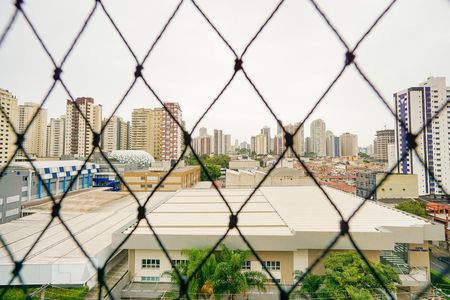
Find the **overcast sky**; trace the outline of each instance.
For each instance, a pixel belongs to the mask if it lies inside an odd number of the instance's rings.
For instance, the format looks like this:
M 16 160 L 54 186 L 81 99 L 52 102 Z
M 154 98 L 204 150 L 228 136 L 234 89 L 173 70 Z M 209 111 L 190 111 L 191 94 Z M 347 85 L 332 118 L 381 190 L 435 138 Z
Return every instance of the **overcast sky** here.
M 244 58 L 244 67 L 280 119 L 285 123 L 301 121 L 343 65 L 345 49 L 307 0 L 287 0 L 248 51 Z M 356 59 L 391 105 L 393 93 L 424 81 L 429 76 L 446 76 L 450 82 L 450 0 L 399 0 L 357 51 Z M 144 66 L 144 75 L 162 100 L 179 102 L 188 128 L 192 126 L 233 74 L 234 56 L 198 12 L 190 1 L 186 1 Z M 132 57 L 101 10 L 97 10 L 91 22 L 64 67 L 62 76 L 74 96 L 91 96 L 104 107 L 103 115 L 108 116 L 132 81 L 135 65 Z M 372 142 L 376 130 L 393 127 L 393 117 L 351 66 L 309 119 L 322 118 L 326 123 L 328 129 L 338 135 L 344 132 L 358 133 L 360 146 L 365 146 Z M 52 82 L 53 67 L 21 15 L 0 50 L 0 87 L 9 90 L 18 97 L 20 103 L 27 101 L 40 102 Z M 240 141 L 258 133 L 261 127 L 268 124 L 275 133 L 276 123 L 243 75 L 239 73 L 228 89 L 200 125 L 212 129 L 222 129 Z M 53 55 L 59 63 L 95 1 L 36 0 L 26 2 L 24 8 Z M 105 1 L 104 3 L 138 57 L 142 59 L 178 1 Z M 246 1 L 238 0 L 202 1 L 197 2 L 239 54 L 276 5 L 278 1 L 260 0 Z M 387 5 L 389 1 L 317 1 L 350 45 L 354 44 Z M 138 82 L 119 110 L 118 115 L 130 120 L 132 108 L 158 106 L 155 99 L 142 82 Z M 45 104 L 51 118 L 65 113 L 65 103 L 68 96 L 59 84 Z M 4 29 L 13 9 L 11 1 L 1 0 L 0 5 L 0 30 Z M 304 134 L 309 135 L 309 121 Z

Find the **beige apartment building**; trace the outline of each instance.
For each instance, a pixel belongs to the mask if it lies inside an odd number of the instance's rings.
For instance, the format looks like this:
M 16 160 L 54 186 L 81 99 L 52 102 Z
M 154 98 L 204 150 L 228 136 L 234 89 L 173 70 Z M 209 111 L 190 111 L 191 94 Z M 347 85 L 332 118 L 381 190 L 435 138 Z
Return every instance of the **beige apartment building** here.
M 290 286 L 294 282 L 293 272 L 306 270 L 340 231 L 340 218 L 325 196 L 314 186 L 292 187 L 261 187 L 244 207 L 238 218 L 239 229 L 258 254 L 278 282 Z M 350 231 L 353 238 L 367 258 L 373 262 L 380 262 L 391 265 L 398 272 L 403 290 L 417 290 L 430 283 L 429 241 L 444 241 L 444 226 L 370 201 L 366 203 L 350 222 Z M 211 247 L 227 230 L 229 223 L 229 209 L 214 189 L 185 189 L 171 195 L 154 206 L 147 216 L 151 221 L 153 228 L 163 242 L 175 264 L 188 258 L 181 253 L 182 249 Z M 113 233 L 113 247 L 122 242 L 125 236 L 133 232 L 122 248 L 128 250 L 128 267 L 131 282 L 170 282 L 170 277 L 164 273 L 171 270 L 171 262 L 166 258 L 145 222 L 137 224 L 135 220 Z M 326 191 L 344 216 L 348 217 L 363 199 L 325 186 Z M 221 189 L 233 211 L 237 211 L 252 192 L 252 189 Z M 231 229 L 223 243 L 233 249 L 248 249 L 236 229 Z M 330 251 L 355 250 L 347 236 L 342 236 Z M 262 265 L 252 256 L 243 267 L 243 271 L 262 271 Z M 311 270 L 316 274 L 323 274 L 325 270 L 323 260 Z
M 262 133 L 255 136 L 255 151 L 257 155 L 267 155 L 269 152 L 269 150 L 267 146 L 268 145 L 267 136 L 266 134 Z
M 144 108 L 137 109 L 134 109 L 132 113 L 132 117 L 130 145 L 130 150 L 143 150 L 151 154 L 157 160 L 161 159 L 161 143 L 162 123 L 163 109 L 161 108 L 150 109 Z
M 31 124 L 25 136 L 25 140 L 23 146 L 28 155 L 32 156 L 41 157 L 46 157 L 47 153 L 47 110 L 43 108 L 39 109 L 39 104 L 31 102 L 26 102 L 22 105 L 19 105 L 18 116 L 18 131 L 22 134 L 30 123 L 35 113 L 39 110 L 35 118 Z
M 102 106 L 94 104 L 94 98 L 82 97 L 75 100 L 76 101 L 67 100 L 66 111 L 66 134 L 64 151 L 66 155 L 71 155 L 81 157 L 86 157 L 93 151 L 93 140 L 94 134 L 84 118 L 83 115 L 85 116 L 94 132 L 100 133 L 102 117 Z M 83 113 L 82 115 L 75 105 L 75 102 Z
M 64 154 L 65 140 L 65 129 L 66 131 L 65 122 L 65 116 L 61 116 L 60 118 L 51 118 L 48 126 L 47 127 L 47 157 L 60 157 Z
M 13 154 L 16 148 L 15 144 L 16 140 L 16 136 L 13 129 L 7 121 L 7 117 L 8 117 L 11 122 L 17 129 L 18 115 L 18 111 L 17 98 L 11 93 L 8 90 L 0 89 L 0 105 L 4 113 L 0 112 L 0 164 L 6 164 Z M 5 118 L 3 113 L 7 114 Z
M 354 156 L 358 155 L 358 138 L 356 134 L 344 133 L 340 136 L 341 156 Z

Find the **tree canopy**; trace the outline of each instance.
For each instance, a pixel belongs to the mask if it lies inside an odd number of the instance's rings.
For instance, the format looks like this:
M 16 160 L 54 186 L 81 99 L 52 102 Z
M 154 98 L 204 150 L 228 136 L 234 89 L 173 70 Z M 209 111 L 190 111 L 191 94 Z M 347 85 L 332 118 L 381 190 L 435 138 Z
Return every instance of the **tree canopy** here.
M 226 155 L 209 156 L 205 154 L 199 157 L 205 167 L 205 168 L 213 181 L 220 177 L 221 173 L 221 168 L 227 168 L 230 160 L 230 157 Z M 195 156 L 191 154 L 185 158 L 185 163 L 188 165 L 199 165 L 199 163 Z M 201 181 L 208 181 L 209 179 L 205 171 L 201 168 Z
M 368 266 L 355 251 L 341 251 L 332 253 L 324 259 L 325 275 L 320 275 L 308 274 L 303 280 L 299 289 L 295 293 L 300 296 L 318 299 L 383 299 L 387 297 L 381 285 L 372 274 Z M 383 282 L 390 291 L 395 292 L 396 288 L 395 284 L 400 282 L 399 276 L 392 267 L 381 263 L 371 263 L 371 265 L 380 277 Z M 301 276 L 301 273 L 297 273 L 295 277 Z
M 212 253 L 200 269 L 195 274 L 190 282 L 188 290 L 190 294 L 195 295 L 201 294 L 209 298 L 213 295 L 227 295 L 231 298 L 240 293 L 246 293 L 249 289 L 265 290 L 266 275 L 264 273 L 255 271 L 242 271 L 242 267 L 251 255 L 250 251 L 236 250 L 232 250 L 222 244 L 219 251 Z M 185 278 L 191 276 L 209 252 L 208 248 L 202 249 L 194 248 L 181 251 L 188 258 L 187 263 L 176 267 Z M 179 279 L 173 269 L 169 274 L 174 282 L 180 285 Z
M 394 207 L 396 208 L 403 211 L 419 216 L 425 218 L 429 217 L 428 216 L 425 203 L 415 200 L 409 200 L 411 201 L 406 201 L 398 204 Z

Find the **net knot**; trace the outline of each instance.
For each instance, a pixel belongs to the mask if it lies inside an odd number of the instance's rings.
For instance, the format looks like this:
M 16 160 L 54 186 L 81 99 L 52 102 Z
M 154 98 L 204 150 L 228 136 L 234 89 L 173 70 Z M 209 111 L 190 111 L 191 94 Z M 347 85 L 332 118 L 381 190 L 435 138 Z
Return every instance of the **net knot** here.
M 12 272 L 14 276 L 17 276 L 21 270 L 23 266 L 23 263 L 20 261 L 15 261 L 14 264 L 15 265 L 14 268 Z
M 353 62 L 355 58 L 355 54 L 354 56 L 353 52 L 348 51 L 345 55 L 345 64 L 347 65 L 351 65 L 349 64 L 353 63 Z
M 61 204 L 59 203 L 55 203 L 57 204 L 54 204 L 52 208 L 52 212 L 51 214 L 52 218 L 58 217 L 59 215 L 59 213 L 61 209 Z
M 235 72 L 240 71 L 238 70 L 242 70 L 242 65 L 243 63 L 242 59 L 237 58 L 236 60 L 235 58 L 235 63 L 234 68 Z
M 343 220 L 341 220 L 340 223 L 340 235 L 343 236 L 347 234 L 348 234 L 349 230 L 349 225 L 347 221 Z
M 58 67 L 56 68 L 55 68 L 53 76 L 53 78 L 55 81 L 60 80 L 60 76 L 62 72 L 62 69 Z
M 417 146 L 416 140 L 417 136 L 411 133 L 407 133 L 406 137 L 407 147 L 410 149 L 415 149 Z
M 17 138 L 15 144 L 19 149 L 23 149 L 23 143 L 25 139 L 24 134 L 17 134 Z
M 237 227 L 238 219 L 237 215 L 233 214 L 231 214 L 230 217 L 229 225 L 229 229 L 232 229 Z
M 143 206 L 139 206 L 138 209 L 138 217 L 137 215 L 138 220 L 141 220 L 145 218 L 146 212 L 146 208 Z
M 134 76 L 137 77 L 135 78 L 142 77 L 142 73 L 143 67 L 142 65 L 137 65 L 135 71 Z
M 288 133 L 286 133 L 285 136 L 285 144 L 286 148 L 294 146 L 293 145 L 293 138 L 292 134 Z
M 93 141 L 92 143 L 94 147 L 100 147 L 100 139 L 101 137 L 99 133 L 94 133 L 93 137 Z
M 186 131 L 183 132 L 184 143 L 185 147 L 188 147 L 191 143 L 191 135 Z

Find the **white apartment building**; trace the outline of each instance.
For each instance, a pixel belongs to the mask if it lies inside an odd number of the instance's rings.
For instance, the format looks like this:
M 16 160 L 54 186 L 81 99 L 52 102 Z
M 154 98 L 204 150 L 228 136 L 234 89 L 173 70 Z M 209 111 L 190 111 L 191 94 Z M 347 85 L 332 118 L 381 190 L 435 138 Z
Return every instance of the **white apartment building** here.
M 25 136 L 23 146 L 28 155 L 40 157 L 45 157 L 47 153 L 47 110 L 43 108 L 39 109 L 39 104 L 31 102 L 26 102 L 22 105 L 19 105 L 18 116 L 18 132 L 23 133 L 32 120 L 35 113 L 39 110 L 35 118 L 31 124 Z
M 13 128 L 9 124 L 4 114 L 0 112 L 0 164 L 6 164 L 10 158 L 13 154 L 16 148 L 15 144 L 16 138 Z M 3 111 L 11 121 L 13 125 L 17 126 L 18 117 L 18 113 L 17 98 L 13 94 L 6 90 L 0 88 L 0 105 Z
M 419 195 L 432 194 L 442 194 L 444 193 L 438 185 L 436 181 L 437 179 L 448 194 L 450 190 L 450 144 L 449 140 L 450 132 L 450 87 L 446 87 L 446 81 L 445 77 L 429 77 L 426 81 L 415 87 L 411 87 L 405 90 L 400 91 L 394 94 L 397 121 L 396 128 L 396 160 L 402 159 L 398 166 L 397 171 L 403 174 L 418 174 Z M 407 148 L 407 137 L 408 133 L 416 134 L 425 126 L 424 131 L 419 134 L 415 141 L 417 145 L 416 150 L 419 158 L 413 150 Z M 434 179 L 427 171 L 425 165 L 434 175 Z M 439 115 L 433 118 L 438 112 L 440 108 L 444 108 Z M 421 162 L 420 160 L 424 161 L 425 167 Z M 401 125 L 403 121 L 405 128 Z
M 60 118 L 51 118 L 48 126 L 47 127 L 47 157 L 59 157 L 64 154 L 65 140 L 65 116 L 61 116 Z
M 317 156 L 326 156 L 326 126 L 325 122 L 321 119 L 316 119 L 311 123 L 310 130 L 310 136 L 311 140 L 312 152 L 316 153 Z

